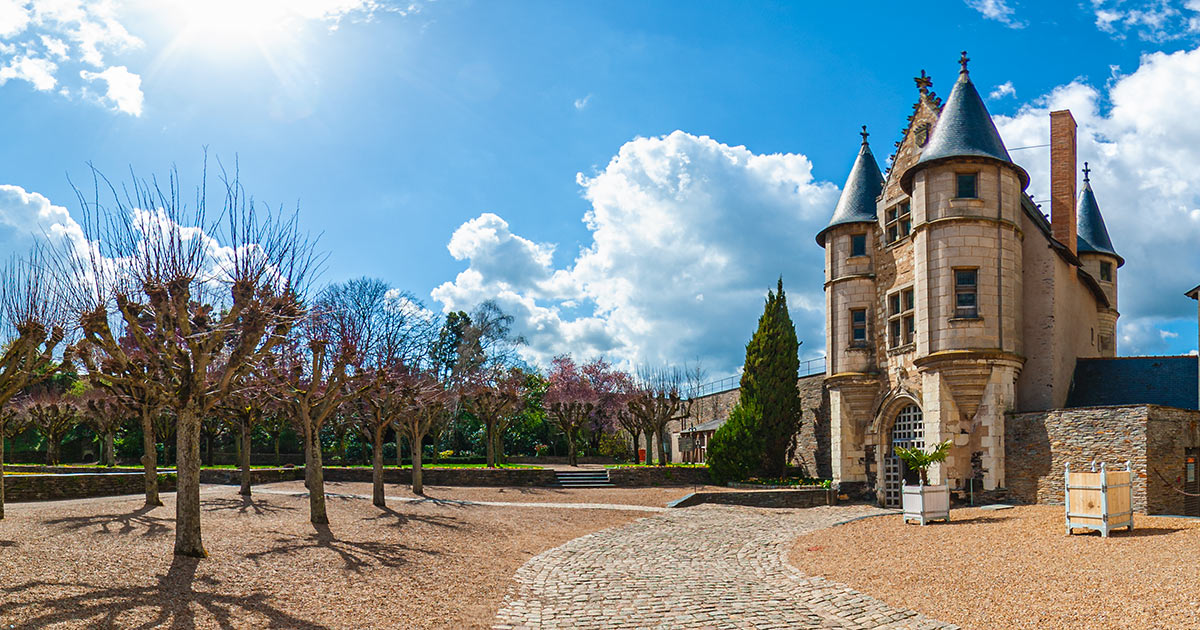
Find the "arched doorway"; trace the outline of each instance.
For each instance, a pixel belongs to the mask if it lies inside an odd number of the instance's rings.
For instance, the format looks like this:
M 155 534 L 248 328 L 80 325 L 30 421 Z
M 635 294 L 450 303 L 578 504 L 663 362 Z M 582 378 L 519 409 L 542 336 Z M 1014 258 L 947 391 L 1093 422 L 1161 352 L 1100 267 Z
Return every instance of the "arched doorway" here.
M 908 468 L 895 454 L 896 448 L 924 448 L 923 413 L 918 405 L 910 404 L 901 409 L 893 424 L 886 454 L 884 460 L 884 506 L 896 508 L 901 506 L 902 487 L 905 483 L 914 484 L 919 482 L 919 473 Z

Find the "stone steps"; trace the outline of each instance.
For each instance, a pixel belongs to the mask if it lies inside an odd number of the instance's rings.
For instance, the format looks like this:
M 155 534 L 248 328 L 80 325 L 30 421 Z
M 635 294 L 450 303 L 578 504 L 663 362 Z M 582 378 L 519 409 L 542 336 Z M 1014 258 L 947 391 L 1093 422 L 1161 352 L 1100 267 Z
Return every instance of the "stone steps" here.
M 587 488 L 614 487 L 614 484 L 610 481 L 607 469 L 601 470 L 567 471 L 555 470 L 557 485 L 559 487 L 570 488 Z

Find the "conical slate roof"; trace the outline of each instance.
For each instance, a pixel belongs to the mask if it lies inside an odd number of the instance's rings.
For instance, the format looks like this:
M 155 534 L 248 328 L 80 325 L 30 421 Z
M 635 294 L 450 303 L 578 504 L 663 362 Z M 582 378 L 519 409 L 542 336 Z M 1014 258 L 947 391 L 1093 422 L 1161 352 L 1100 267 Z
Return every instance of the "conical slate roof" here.
M 954 158 L 967 157 L 977 157 L 988 158 L 1012 165 L 1017 171 L 1022 183 L 1022 188 L 1028 185 L 1029 178 L 1025 171 L 1013 163 L 979 93 L 971 81 L 966 66 L 966 53 L 961 60 L 962 69 L 929 139 L 917 162 L 904 173 L 901 180 L 901 187 L 907 192 L 911 192 L 911 181 L 916 172 L 930 164 Z
M 1102 216 L 1088 177 L 1085 162 L 1085 175 L 1083 188 L 1079 195 L 1077 206 L 1077 253 L 1095 253 L 1111 255 L 1118 259 L 1118 266 L 1123 265 L 1123 260 L 1115 251 Z
M 824 237 L 827 231 L 838 225 L 857 223 L 873 223 L 877 221 L 876 202 L 883 189 L 884 181 L 880 170 L 866 139 L 867 134 L 864 125 L 862 134 L 863 140 L 857 157 L 849 174 L 830 222 L 816 237 L 817 243 L 824 247 Z

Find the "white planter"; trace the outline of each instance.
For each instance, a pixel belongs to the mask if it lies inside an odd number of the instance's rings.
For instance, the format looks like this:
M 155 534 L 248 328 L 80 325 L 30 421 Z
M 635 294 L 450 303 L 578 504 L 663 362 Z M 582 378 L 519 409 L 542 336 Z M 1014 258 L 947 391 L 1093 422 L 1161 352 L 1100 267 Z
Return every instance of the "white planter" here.
M 949 523 L 949 513 L 950 497 L 948 485 L 932 486 L 914 486 L 904 485 L 902 491 L 902 499 L 903 517 L 905 521 L 916 520 L 922 525 L 933 520 L 944 520 Z

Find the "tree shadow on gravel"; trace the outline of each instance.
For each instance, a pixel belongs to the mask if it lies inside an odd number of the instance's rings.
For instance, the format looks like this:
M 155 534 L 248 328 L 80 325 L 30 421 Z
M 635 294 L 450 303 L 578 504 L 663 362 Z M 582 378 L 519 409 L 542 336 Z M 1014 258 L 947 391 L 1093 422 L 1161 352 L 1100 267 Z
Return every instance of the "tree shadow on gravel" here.
M 15 547 L 19 544 L 15 541 L 4 540 L 0 540 L 0 548 L 4 548 Z
M 377 506 L 381 513 L 369 519 L 372 520 L 387 520 L 390 526 L 401 528 L 411 523 L 421 523 L 451 529 L 458 529 L 464 524 L 460 519 L 450 516 L 411 514 L 400 513 L 389 506 Z
M 157 583 L 146 586 L 103 586 L 80 581 L 52 581 L 40 580 L 0 588 L 0 593 L 6 594 L 4 607 L 0 611 L 0 624 L 13 624 L 20 628 L 49 628 L 61 624 L 87 622 L 88 627 L 167 628 L 174 630 L 195 630 L 197 607 L 213 618 L 220 629 L 233 629 L 235 621 L 244 626 L 247 619 L 259 619 L 257 627 L 316 630 L 325 630 L 325 626 L 295 616 L 274 606 L 266 593 L 257 592 L 245 595 L 229 595 L 215 592 L 221 583 L 210 576 L 195 577 L 196 569 L 201 560 L 176 556 L 167 573 L 157 578 Z
M 433 554 L 437 552 L 414 548 L 400 543 L 376 541 L 352 541 L 339 539 L 333 534 L 328 525 L 313 525 L 315 531 L 304 538 L 299 538 L 292 536 L 283 536 L 276 539 L 273 547 L 262 551 L 245 554 L 245 557 L 257 563 L 263 559 L 275 556 L 287 556 L 312 550 L 327 550 L 333 552 L 342 560 L 344 569 L 357 573 L 377 567 L 396 568 L 405 567 L 408 563 L 408 553 Z
M 156 516 L 149 514 L 157 507 L 143 506 L 131 512 L 107 514 L 97 514 L 57 518 L 44 521 L 48 525 L 60 525 L 70 530 L 77 531 L 99 526 L 99 533 L 129 535 L 141 530 L 142 537 L 154 537 L 168 534 L 175 519 Z
M 297 508 L 283 505 L 273 504 L 264 499 L 256 499 L 251 496 L 240 496 L 234 497 L 215 497 L 202 500 L 202 508 L 208 511 L 236 511 L 242 514 L 252 513 L 257 516 L 267 515 L 296 510 Z

